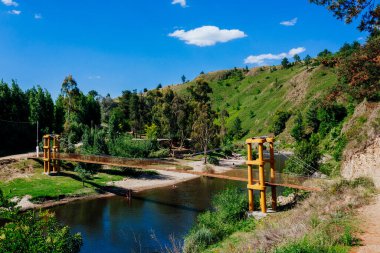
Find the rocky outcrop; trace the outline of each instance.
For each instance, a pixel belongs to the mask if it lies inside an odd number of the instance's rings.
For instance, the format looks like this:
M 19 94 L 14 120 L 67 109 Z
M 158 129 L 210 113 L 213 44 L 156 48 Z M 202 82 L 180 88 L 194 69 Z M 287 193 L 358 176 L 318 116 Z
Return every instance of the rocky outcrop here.
M 380 188 L 380 103 L 371 103 L 364 101 L 359 105 L 357 106 L 353 115 L 349 121 L 344 126 L 342 130 L 350 141 L 349 142 L 343 154 L 343 159 L 341 171 L 342 176 L 348 179 L 351 179 L 363 176 L 372 178 L 377 188 Z
M 364 150 L 357 152 L 352 152 L 348 155 L 346 155 L 342 165 L 342 176 L 346 178 L 351 179 L 363 176 L 372 178 L 377 188 L 380 188 L 380 137 L 376 137 L 371 145 L 368 145 Z

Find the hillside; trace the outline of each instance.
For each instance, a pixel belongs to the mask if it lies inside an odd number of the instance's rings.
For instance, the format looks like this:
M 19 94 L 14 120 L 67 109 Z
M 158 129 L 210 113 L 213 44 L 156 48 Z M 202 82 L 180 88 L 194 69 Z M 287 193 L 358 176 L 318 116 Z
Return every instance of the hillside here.
M 283 69 L 279 66 L 275 66 L 275 70 L 269 67 L 257 67 L 245 72 L 244 75 L 239 75 L 237 70 L 228 70 L 212 72 L 199 76 L 208 82 L 213 91 L 210 95 L 213 107 L 217 112 L 226 109 L 229 115 L 227 122 L 227 128 L 232 128 L 233 122 L 237 116 L 241 119 L 243 131 L 245 134 L 243 138 L 261 135 L 266 135 L 270 133 L 269 127 L 273 120 L 273 116 L 278 110 L 292 112 L 287 129 L 292 125 L 293 119 L 297 111 L 304 112 L 307 107 L 317 98 L 321 97 L 326 93 L 329 88 L 333 87 L 337 79 L 334 68 L 330 68 L 322 66 L 308 68 L 303 65 L 296 65 L 288 69 Z M 170 86 L 173 90 L 181 94 L 187 93 L 186 88 L 194 84 L 195 80 L 182 85 Z M 285 130 L 279 137 L 279 140 L 286 142 L 292 142 L 289 131 Z

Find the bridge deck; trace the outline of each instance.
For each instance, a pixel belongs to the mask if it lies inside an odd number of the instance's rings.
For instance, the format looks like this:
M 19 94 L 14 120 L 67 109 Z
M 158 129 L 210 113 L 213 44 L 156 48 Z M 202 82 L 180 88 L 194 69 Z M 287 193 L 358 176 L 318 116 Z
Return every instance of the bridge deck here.
M 202 176 L 245 182 L 248 182 L 247 178 L 243 178 L 219 174 L 208 173 L 196 171 L 176 169 L 172 169 L 167 167 L 174 167 L 178 164 L 165 160 L 159 159 L 136 159 L 124 158 L 108 156 L 84 155 L 77 154 L 59 153 L 56 158 L 52 159 L 76 162 L 88 163 L 95 164 L 106 165 L 118 167 L 126 167 L 140 169 L 150 169 L 166 171 L 181 173 L 185 173 Z M 272 186 L 287 187 L 301 190 L 310 191 L 321 191 L 321 189 L 316 187 L 311 187 L 293 183 L 264 182 L 268 186 Z M 254 179 L 254 183 L 259 181 Z

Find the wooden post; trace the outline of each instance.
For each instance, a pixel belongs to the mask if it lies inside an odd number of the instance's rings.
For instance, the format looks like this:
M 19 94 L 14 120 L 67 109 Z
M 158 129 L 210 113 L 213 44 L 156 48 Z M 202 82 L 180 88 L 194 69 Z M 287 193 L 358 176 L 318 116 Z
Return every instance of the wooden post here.
M 263 145 L 264 139 L 262 142 L 258 143 L 258 152 L 259 174 L 259 178 L 260 196 L 260 201 L 261 211 L 264 213 L 266 213 L 266 189 L 265 184 L 264 165 L 265 163 L 263 157 Z
M 53 172 L 58 173 L 59 171 L 59 161 L 57 159 L 57 153 L 58 155 L 60 145 L 59 140 L 59 135 L 54 135 L 53 138 L 53 162 Z
M 45 134 L 43 137 L 43 150 L 44 154 L 43 158 L 44 166 L 44 173 L 47 173 L 48 165 L 48 160 L 49 162 L 48 158 L 47 151 L 48 150 L 47 137 Z
M 269 143 L 270 149 L 270 182 L 273 183 L 275 182 L 275 167 L 274 148 L 274 139 L 272 138 L 267 138 L 267 142 Z M 272 197 L 271 202 L 273 212 L 274 211 L 276 211 L 277 207 L 277 201 L 276 186 L 271 186 L 271 193 Z
M 44 146 L 43 145 L 44 153 L 44 159 L 43 157 L 44 165 L 44 172 L 45 174 L 49 174 L 51 170 L 51 166 L 50 164 L 51 160 L 50 139 L 50 135 L 44 135 L 43 138 L 44 142 L 43 140 Z
M 254 193 L 252 188 L 249 187 L 253 185 L 253 184 L 252 165 L 248 165 L 248 188 L 249 206 L 249 211 L 254 211 Z M 248 161 L 252 161 L 252 143 L 247 143 L 247 157 Z

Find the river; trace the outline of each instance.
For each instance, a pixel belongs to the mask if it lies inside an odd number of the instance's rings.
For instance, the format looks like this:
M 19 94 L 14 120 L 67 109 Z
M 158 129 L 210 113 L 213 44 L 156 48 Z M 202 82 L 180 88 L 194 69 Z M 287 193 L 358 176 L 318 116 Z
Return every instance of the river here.
M 210 208 L 212 196 L 230 186 L 245 189 L 247 183 L 208 178 L 197 178 L 192 180 L 178 184 L 174 187 L 167 187 L 148 190 L 138 193 L 134 193 L 132 200 L 117 196 L 113 197 L 79 201 L 52 208 L 60 222 L 71 227 L 74 232 L 81 232 L 84 242 L 81 252 L 86 253 L 105 252 L 109 253 L 118 252 L 161 252 L 166 246 L 170 246 L 170 236 L 182 243 L 183 237 L 195 223 L 197 214 Z M 236 170 L 228 172 L 231 175 L 244 174 L 246 170 Z M 282 163 L 277 166 L 282 167 Z

